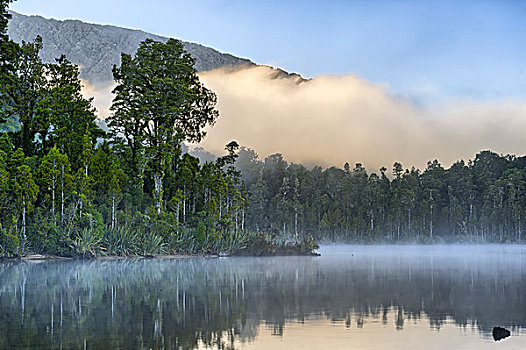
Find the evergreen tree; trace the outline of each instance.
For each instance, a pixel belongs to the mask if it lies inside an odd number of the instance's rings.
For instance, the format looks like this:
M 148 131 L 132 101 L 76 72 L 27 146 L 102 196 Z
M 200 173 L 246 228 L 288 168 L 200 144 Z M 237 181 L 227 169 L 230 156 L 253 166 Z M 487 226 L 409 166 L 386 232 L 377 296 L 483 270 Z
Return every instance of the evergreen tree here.
M 116 96 L 112 106 L 113 115 L 109 119 L 109 126 L 122 135 L 122 142 L 131 152 L 131 168 L 135 176 L 142 177 L 146 168 L 150 170 L 153 176 L 154 189 L 152 194 L 158 215 L 163 209 L 163 179 L 168 166 L 166 159 L 180 147 L 180 141 L 185 140 L 192 142 L 199 141 L 206 135 L 203 129 L 206 125 L 213 124 L 218 114 L 214 108 L 216 100 L 215 95 L 201 84 L 194 66 L 195 61 L 184 49 L 180 41 L 171 39 L 166 43 L 157 42 L 149 39 L 142 42 L 133 59 L 130 55 L 122 54 L 120 67 L 114 67 L 113 72 L 117 86 L 114 91 Z

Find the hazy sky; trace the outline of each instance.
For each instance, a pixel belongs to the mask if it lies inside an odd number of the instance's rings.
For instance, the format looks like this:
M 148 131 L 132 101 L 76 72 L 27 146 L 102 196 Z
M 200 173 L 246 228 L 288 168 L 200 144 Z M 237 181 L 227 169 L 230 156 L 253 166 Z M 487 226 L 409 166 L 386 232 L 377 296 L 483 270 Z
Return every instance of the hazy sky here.
M 119 25 L 200 43 L 253 60 L 257 63 L 274 65 L 310 77 L 326 73 L 344 74 L 353 73 L 372 82 L 386 83 L 393 94 L 424 102 L 455 98 L 482 100 L 526 99 L 526 1 L 449 1 L 385 1 L 377 0 L 349 1 L 235 0 L 231 1 L 129 0 L 18 0 L 10 8 L 25 14 L 36 14 L 60 19 L 75 18 L 90 22 Z

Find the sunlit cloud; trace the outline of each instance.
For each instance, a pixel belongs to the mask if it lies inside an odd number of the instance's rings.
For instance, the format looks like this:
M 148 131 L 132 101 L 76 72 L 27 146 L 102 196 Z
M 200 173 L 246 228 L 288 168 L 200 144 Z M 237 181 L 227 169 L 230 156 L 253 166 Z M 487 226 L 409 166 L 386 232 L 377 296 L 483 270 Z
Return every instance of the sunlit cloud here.
M 111 92 L 114 88 L 116 84 L 115 83 L 101 84 L 91 84 L 88 80 L 80 79 L 83 86 L 82 93 L 85 98 L 93 97 L 94 99 L 93 103 L 97 110 L 97 115 L 102 119 L 106 119 L 110 114 L 110 109 L 114 95 Z
M 208 128 L 208 135 L 199 146 L 218 154 L 224 153 L 224 145 L 232 140 L 254 149 L 263 157 L 280 151 L 289 162 L 326 166 L 361 163 L 373 172 L 383 165 L 389 169 L 395 160 L 401 162 L 406 167 L 415 166 L 422 169 L 428 160 L 437 159 L 446 166 L 457 160 L 472 158 L 479 150 L 490 149 L 502 153 L 524 154 L 526 147 L 526 104 L 519 101 L 487 101 L 455 100 L 417 104 L 409 99 L 401 98 L 391 92 L 387 84 L 374 84 L 355 75 L 324 75 L 308 80 L 282 74 L 269 67 L 256 67 L 237 69 L 221 69 L 200 73 L 202 82 L 217 94 L 220 116 L 214 127 Z M 95 97 L 95 104 L 102 118 L 108 117 L 112 98 L 111 91 L 115 85 L 97 86 L 84 82 L 84 95 Z
M 221 116 L 201 146 L 213 152 L 220 152 L 226 142 L 233 139 L 256 150 L 263 156 L 280 151 L 289 161 L 326 166 L 360 162 L 373 171 L 383 166 L 390 168 L 394 161 L 400 161 L 407 167 L 415 166 L 423 168 L 428 160 L 437 158 L 445 165 L 449 165 L 456 160 L 472 158 L 479 150 L 490 149 L 504 153 L 523 154 L 526 147 L 526 104 L 512 101 L 484 102 L 463 100 L 435 103 L 423 106 L 397 96 L 391 92 L 386 84 L 374 84 L 354 75 L 322 75 L 307 81 L 300 81 L 295 77 L 274 79 L 275 71 L 267 67 L 255 67 L 235 71 L 222 69 L 201 73 L 201 78 L 205 85 L 217 93 Z

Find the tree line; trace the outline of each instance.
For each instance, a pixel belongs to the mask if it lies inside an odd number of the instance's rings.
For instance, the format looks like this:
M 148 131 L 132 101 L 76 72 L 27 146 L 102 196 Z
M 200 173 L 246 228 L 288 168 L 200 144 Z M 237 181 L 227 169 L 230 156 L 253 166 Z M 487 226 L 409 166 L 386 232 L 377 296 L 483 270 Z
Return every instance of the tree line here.
M 28 251 L 67 255 L 93 255 L 105 251 L 110 254 L 150 254 L 169 251 L 221 250 L 234 245 L 244 227 L 243 211 L 247 203 L 234 163 L 238 146 L 235 141 L 226 145 L 227 155 L 201 166 L 197 158 L 182 152 L 182 141 L 197 142 L 205 136 L 204 127 L 213 124 L 217 117 L 215 94 L 200 83 L 194 66 L 195 60 L 185 51 L 180 41 L 172 39 L 165 43 L 147 40 L 142 43 L 134 56 L 122 54 L 120 66 L 114 66 L 113 71 L 116 87 L 108 133 L 99 127 L 92 101 L 82 95 L 79 68 L 62 55 L 53 63 L 44 63 L 38 55 L 44 45 L 40 36 L 31 42 L 14 43 L 7 34 L 9 0 L 0 0 L 0 124 L 4 132 L 0 136 L 0 256 L 23 255 Z
M 428 162 L 424 172 L 414 168 L 406 169 L 398 162 L 393 163 L 392 177 L 387 177 L 387 170 L 384 166 L 376 173 L 368 174 L 362 164 L 358 163 L 352 168 L 347 162 L 343 169 L 337 167 L 308 169 L 302 165 L 288 164 L 281 154 L 272 154 L 260 162 L 256 151 L 242 147 L 236 164 L 248 189 L 250 204 L 247 217 L 247 225 L 249 229 L 293 236 L 312 235 L 319 240 L 368 241 L 403 241 L 426 242 L 441 241 L 522 242 L 525 225 L 523 214 L 526 210 L 526 157 L 518 157 L 511 155 L 500 155 L 490 151 L 482 151 L 466 163 L 461 159 L 446 169 L 436 160 Z

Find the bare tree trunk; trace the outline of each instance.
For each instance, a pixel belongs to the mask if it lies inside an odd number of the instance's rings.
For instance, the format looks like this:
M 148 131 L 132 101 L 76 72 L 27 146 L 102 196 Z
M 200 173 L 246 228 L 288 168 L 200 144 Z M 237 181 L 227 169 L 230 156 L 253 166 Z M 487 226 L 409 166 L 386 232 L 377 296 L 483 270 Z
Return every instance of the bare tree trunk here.
M 154 184 L 155 190 L 154 188 L 156 202 L 157 214 L 159 215 L 161 214 L 162 200 L 162 174 L 155 172 L 154 175 Z
M 64 178 L 65 174 L 64 173 L 65 171 L 64 166 L 65 168 L 64 164 L 62 164 L 61 181 L 61 225 L 65 224 L 64 223 Z
M 219 197 L 219 216 L 220 220 L 222 216 L 222 200 L 220 195 Z
M 116 225 L 115 220 L 115 195 L 112 195 L 112 230 L 114 230 Z
M 431 204 L 430 207 L 430 237 L 432 240 L 433 236 L 433 222 L 432 218 L 433 214 L 433 204 Z
M 296 207 L 294 207 L 295 214 L 294 215 L 294 232 L 296 239 L 298 236 L 298 208 Z
M 56 166 L 56 161 L 57 160 L 53 159 L 52 186 L 52 211 L 53 221 L 56 226 L 55 206 L 55 200 L 56 182 L 56 172 L 55 174 Z
M 409 208 L 408 211 L 408 229 L 410 233 L 411 231 L 411 208 Z
M 518 217 L 518 240 L 520 243 L 521 239 L 521 216 L 519 212 Z
M 22 229 L 22 239 L 23 237 L 22 244 L 22 252 L 24 255 L 25 251 L 25 247 L 27 238 L 26 235 L 26 203 L 25 196 L 23 196 L 23 205 L 22 222 L 23 226 Z

